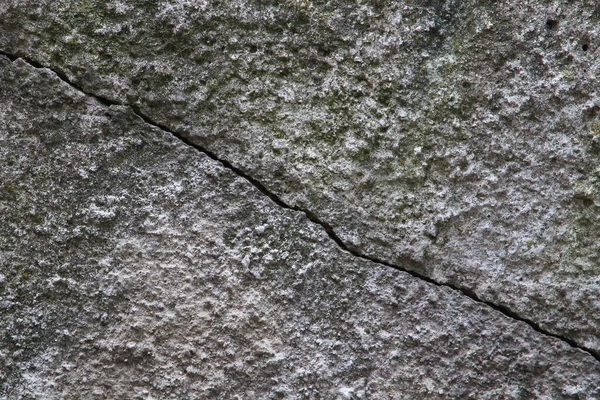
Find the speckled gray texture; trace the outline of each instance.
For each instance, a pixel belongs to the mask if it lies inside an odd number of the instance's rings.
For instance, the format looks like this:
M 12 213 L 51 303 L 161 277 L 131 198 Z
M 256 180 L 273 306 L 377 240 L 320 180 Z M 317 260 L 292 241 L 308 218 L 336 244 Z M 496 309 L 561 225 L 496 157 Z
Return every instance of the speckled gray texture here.
M 596 0 L 574 1 L 327 1 L 305 0 L 276 1 L 250 0 L 123 1 L 9 0 L 0 4 L 0 50 L 21 55 L 59 71 L 88 91 L 121 103 L 136 104 L 145 115 L 187 136 L 253 176 L 289 204 L 309 210 L 331 225 L 347 246 L 368 256 L 413 269 L 437 281 L 461 287 L 539 324 L 545 330 L 575 340 L 578 344 L 600 352 L 600 212 L 599 183 L 600 129 L 598 88 L 600 7 Z
M 282 209 L 239 176 L 168 134 L 143 122 L 126 107 L 107 107 L 67 85 L 51 72 L 0 56 L 0 183 L 0 399 L 316 399 L 531 398 L 592 399 L 600 397 L 600 364 L 590 355 L 544 335 L 450 289 L 431 285 L 399 271 L 359 259 L 341 250 L 318 225 L 309 222 L 303 213 Z

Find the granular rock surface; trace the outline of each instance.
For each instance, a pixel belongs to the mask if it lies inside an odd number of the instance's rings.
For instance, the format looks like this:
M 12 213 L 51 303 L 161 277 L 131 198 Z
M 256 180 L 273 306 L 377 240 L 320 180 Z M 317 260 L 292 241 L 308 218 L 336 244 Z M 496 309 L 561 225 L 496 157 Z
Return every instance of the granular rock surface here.
M 600 202 L 598 191 L 600 142 L 598 36 L 600 9 L 596 1 L 403 1 L 231 0 L 225 1 L 9 0 L 0 5 L 0 50 L 51 67 L 87 91 L 119 103 L 135 105 L 145 116 L 191 139 L 256 179 L 289 205 L 310 211 L 331 226 L 347 247 L 367 256 L 412 269 L 438 282 L 459 287 L 497 305 L 504 306 L 546 330 L 600 352 L 599 258 Z
M 600 8 L 595 2 L 471 1 L 128 1 L 8 0 L 0 3 L 0 55 L 0 95 L 0 399 L 139 398 L 143 399 L 300 398 L 600 398 L 600 161 L 598 32 Z
M 1 395 L 3 399 L 126 398 L 460 398 L 531 397 L 592 398 L 599 394 L 600 364 L 587 353 L 535 332 L 523 322 L 517 322 L 448 288 L 431 285 L 402 272 L 361 260 L 343 251 L 301 213 L 280 208 L 242 178 L 166 133 L 146 124 L 127 108 L 106 106 L 66 85 L 53 72 L 0 58 L 2 134 L 1 261 Z

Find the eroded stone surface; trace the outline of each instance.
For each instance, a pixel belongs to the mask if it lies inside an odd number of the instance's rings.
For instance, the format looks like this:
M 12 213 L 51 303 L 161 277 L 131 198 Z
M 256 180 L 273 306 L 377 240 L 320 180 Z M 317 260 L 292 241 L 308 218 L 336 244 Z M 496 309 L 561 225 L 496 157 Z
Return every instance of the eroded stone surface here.
M 324 398 L 418 399 L 427 398 L 595 398 L 599 397 L 600 364 L 589 355 L 543 335 L 449 289 L 432 286 L 406 274 L 361 260 L 344 252 L 301 213 L 281 209 L 243 179 L 169 135 L 144 123 L 125 107 L 106 107 L 61 82 L 52 72 L 0 57 L 0 184 L 0 313 L 0 399 L 138 398 L 142 399 L 283 398 L 287 399 Z
M 599 253 L 599 159 L 598 36 L 600 9 L 596 1 L 355 1 L 127 1 L 9 0 L 0 5 L 0 50 L 21 54 L 62 71 L 82 87 L 107 98 L 137 105 L 146 115 L 186 135 L 256 177 L 288 203 L 309 209 L 328 222 L 348 245 L 368 255 L 399 264 L 419 262 L 421 274 L 475 291 L 481 298 L 501 304 L 551 331 L 574 339 L 581 345 L 600 350 Z

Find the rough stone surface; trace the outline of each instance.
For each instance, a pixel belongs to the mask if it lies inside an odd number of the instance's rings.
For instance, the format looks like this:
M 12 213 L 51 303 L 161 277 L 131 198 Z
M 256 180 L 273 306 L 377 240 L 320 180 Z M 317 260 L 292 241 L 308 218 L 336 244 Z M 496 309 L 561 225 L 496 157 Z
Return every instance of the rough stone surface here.
M 0 399 L 253 399 L 360 398 L 381 399 L 466 398 L 489 399 L 558 398 L 599 399 L 600 365 L 591 355 L 547 336 L 449 288 L 436 286 L 398 271 L 360 259 L 341 250 L 318 225 L 311 223 L 303 213 L 282 209 L 245 180 L 169 134 L 143 122 L 126 107 L 108 107 L 64 83 L 53 72 L 0 56 L 0 307 Z
M 412 268 L 437 281 L 463 288 L 539 324 L 544 329 L 575 341 L 580 345 L 600 352 L 600 199 L 599 194 L 600 100 L 598 96 L 600 7 L 596 1 L 522 1 L 438 0 L 403 1 L 231 0 L 227 1 L 7 0 L 0 5 L 0 50 L 19 54 L 60 71 L 88 91 L 120 103 L 136 104 L 145 115 L 187 136 L 252 175 L 289 204 L 309 210 L 331 225 L 349 247 L 369 256 Z

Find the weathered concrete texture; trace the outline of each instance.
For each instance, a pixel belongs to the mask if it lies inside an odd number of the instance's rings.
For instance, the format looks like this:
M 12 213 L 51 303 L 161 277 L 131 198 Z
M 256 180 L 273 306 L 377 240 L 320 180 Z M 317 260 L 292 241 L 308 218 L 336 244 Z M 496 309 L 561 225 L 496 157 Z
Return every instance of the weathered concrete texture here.
M 289 204 L 309 209 L 331 225 L 349 247 L 373 257 L 414 268 L 434 279 L 471 290 L 482 298 L 507 307 L 552 332 L 574 339 L 581 345 L 600 351 L 599 251 L 600 101 L 598 96 L 600 7 L 597 1 L 425 1 L 226 1 L 8 0 L 0 4 L 0 50 L 20 54 L 62 72 L 85 89 L 115 101 L 138 105 L 147 116 L 185 135 L 254 176 Z
M 302 213 L 282 209 L 243 179 L 167 133 L 146 124 L 125 107 L 107 107 L 62 82 L 51 72 L 0 56 L 0 182 L 0 330 L 0 399 L 84 399 L 345 398 L 397 399 L 450 398 L 599 398 L 600 364 L 588 354 L 546 336 L 452 290 L 431 285 L 409 275 L 359 259 L 343 251 Z

